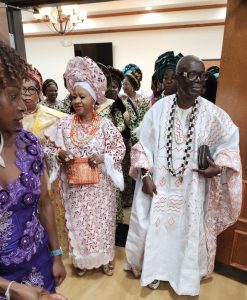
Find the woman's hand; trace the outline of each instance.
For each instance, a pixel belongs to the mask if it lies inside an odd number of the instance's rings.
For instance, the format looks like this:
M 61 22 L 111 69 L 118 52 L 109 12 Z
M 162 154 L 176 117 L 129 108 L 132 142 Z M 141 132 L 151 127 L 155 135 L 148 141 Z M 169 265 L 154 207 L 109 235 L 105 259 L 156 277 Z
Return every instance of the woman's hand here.
M 197 172 L 206 178 L 211 178 L 221 173 L 221 170 L 219 166 L 217 165 L 211 160 L 207 157 L 208 163 L 209 163 L 209 167 L 207 169 L 203 170 L 197 169 L 193 169 L 193 171 Z
M 60 150 L 57 155 L 58 160 L 63 163 L 69 163 L 73 161 L 74 159 L 74 157 L 72 153 L 68 151 L 62 150 Z
M 97 167 L 95 166 L 104 162 L 104 155 L 100 154 L 94 154 L 88 157 L 88 162 L 91 168 Z
M 46 291 L 43 289 L 39 287 L 34 287 L 27 285 L 14 282 L 11 287 L 10 290 L 11 299 L 16 300 L 67 300 L 66 298 L 61 295 L 57 294 L 50 294 Z
M 62 256 L 57 256 L 53 257 L 53 263 L 52 270 L 56 286 L 62 285 L 61 284 L 64 280 L 66 276 L 66 271 L 63 264 L 61 257 Z
M 59 294 L 43 294 L 45 295 L 41 295 L 39 298 L 39 300 L 66 300 L 68 299 L 63 296 Z
M 157 194 L 156 186 L 153 181 L 151 177 L 149 176 L 145 176 L 147 177 L 143 178 L 143 183 L 142 192 L 151 196 L 152 198 L 153 196 L 153 194 Z

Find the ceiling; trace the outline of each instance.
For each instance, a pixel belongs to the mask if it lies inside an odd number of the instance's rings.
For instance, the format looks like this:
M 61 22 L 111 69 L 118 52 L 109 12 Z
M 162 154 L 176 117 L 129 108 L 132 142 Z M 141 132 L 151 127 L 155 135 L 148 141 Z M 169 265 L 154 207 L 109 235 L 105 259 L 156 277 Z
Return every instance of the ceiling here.
M 78 33 L 78 34 L 125 31 L 149 29 L 164 29 L 179 26 L 204 26 L 204 24 L 216 24 L 222 25 L 225 19 L 226 4 L 228 0 L 103 0 L 95 0 L 71 1 L 59 0 L 53 1 L 37 0 L 33 1 L 27 0 L 2 0 L 8 5 L 16 5 L 22 8 L 22 17 L 24 28 L 24 32 L 25 36 L 34 36 L 52 33 L 47 23 L 36 21 L 33 15 L 33 4 L 37 7 L 66 4 L 78 4 L 82 10 L 86 11 L 88 17 L 82 25 L 78 25 L 72 34 Z
M 8 5 L 11 5 L 19 7 L 30 7 L 43 5 L 60 4 L 68 4 L 75 3 L 75 1 L 56 0 L 55 1 L 39 0 L 35 0 L 35 4 L 33 0 L 5 0 L 4 3 Z M 116 0 L 82 0 L 80 1 L 76 1 L 76 4 L 80 4 L 95 3 L 103 2 L 118 1 Z

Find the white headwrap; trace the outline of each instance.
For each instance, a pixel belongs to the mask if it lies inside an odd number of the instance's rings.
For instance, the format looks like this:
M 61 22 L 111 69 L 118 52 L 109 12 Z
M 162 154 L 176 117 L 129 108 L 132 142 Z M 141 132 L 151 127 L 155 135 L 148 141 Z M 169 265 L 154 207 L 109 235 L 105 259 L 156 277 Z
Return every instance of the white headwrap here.
M 93 89 L 88 82 L 75 82 L 73 86 L 74 89 L 77 86 L 79 86 L 83 88 L 89 92 L 95 102 L 96 102 L 96 100 L 97 98 L 95 93 Z

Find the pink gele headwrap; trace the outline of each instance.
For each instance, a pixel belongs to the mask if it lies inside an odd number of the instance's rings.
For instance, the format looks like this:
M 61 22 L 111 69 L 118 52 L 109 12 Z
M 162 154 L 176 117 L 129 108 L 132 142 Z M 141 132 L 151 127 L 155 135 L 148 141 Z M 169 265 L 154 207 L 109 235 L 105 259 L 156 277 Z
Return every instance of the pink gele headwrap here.
M 66 80 L 67 90 L 72 93 L 75 82 L 87 82 L 95 92 L 97 99 L 95 99 L 98 104 L 102 104 L 106 101 L 105 94 L 107 87 L 107 83 L 106 78 L 104 74 L 95 62 L 87 56 L 83 57 L 77 56 L 71 59 L 70 59 L 67 65 L 66 70 L 64 76 Z

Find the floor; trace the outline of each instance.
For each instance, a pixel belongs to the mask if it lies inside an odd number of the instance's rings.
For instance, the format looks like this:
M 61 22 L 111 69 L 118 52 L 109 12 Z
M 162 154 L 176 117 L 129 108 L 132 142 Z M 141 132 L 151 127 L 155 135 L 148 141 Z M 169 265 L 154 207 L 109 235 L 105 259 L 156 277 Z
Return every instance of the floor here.
M 134 279 L 130 272 L 123 272 L 123 265 L 125 258 L 124 248 L 116 247 L 115 273 L 111 278 L 103 274 L 101 270 L 95 270 L 89 271 L 81 278 L 74 274 L 73 270 L 69 263 L 68 259 L 64 260 L 68 274 L 66 279 L 58 290 L 58 292 L 68 297 L 69 300 L 116 300 L 135 300 L 139 299 L 152 300 L 190 300 L 247 300 L 247 286 L 243 284 L 218 274 L 214 273 L 212 278 L 205 281 L 201 284 L 200 296 L 195 297 L 183 296 L 177 296 L 170 287 L 168 283 L 162 283 L 158 290 L 153 291 L 146 287 L 144 288 L 141 287 L 138 279 Z
M 201 287 L 200 295 L 196 297 L 182 296 L 176 295 L 168 283 L 162 282 L 158 290 L 153 291 L 146 287 L 144 288 L 140 286 L 139 280 L 134 278 L 131 273 L 123 271 L 123 266 L 125 259 L 125 249 L 121 247 L 116 247 L 115 271 L 113 276 L 109 277 L 103 274 L 101 270 L 95 270 L 89 271 L 81 278 L 75 274 L 68 258 L 64 260 L 66 268 L 68 274 L 66 279 L 58 291 L 70 300 L 136 300 L 140 299 L 151 300 L 247 300 L 247 286 L 234 280 L 228 278 L 224 276 L 214 273 L 212 278 L 202 282 Z M 124 222 L 129 223 L 131 208 L 124 208 Z

